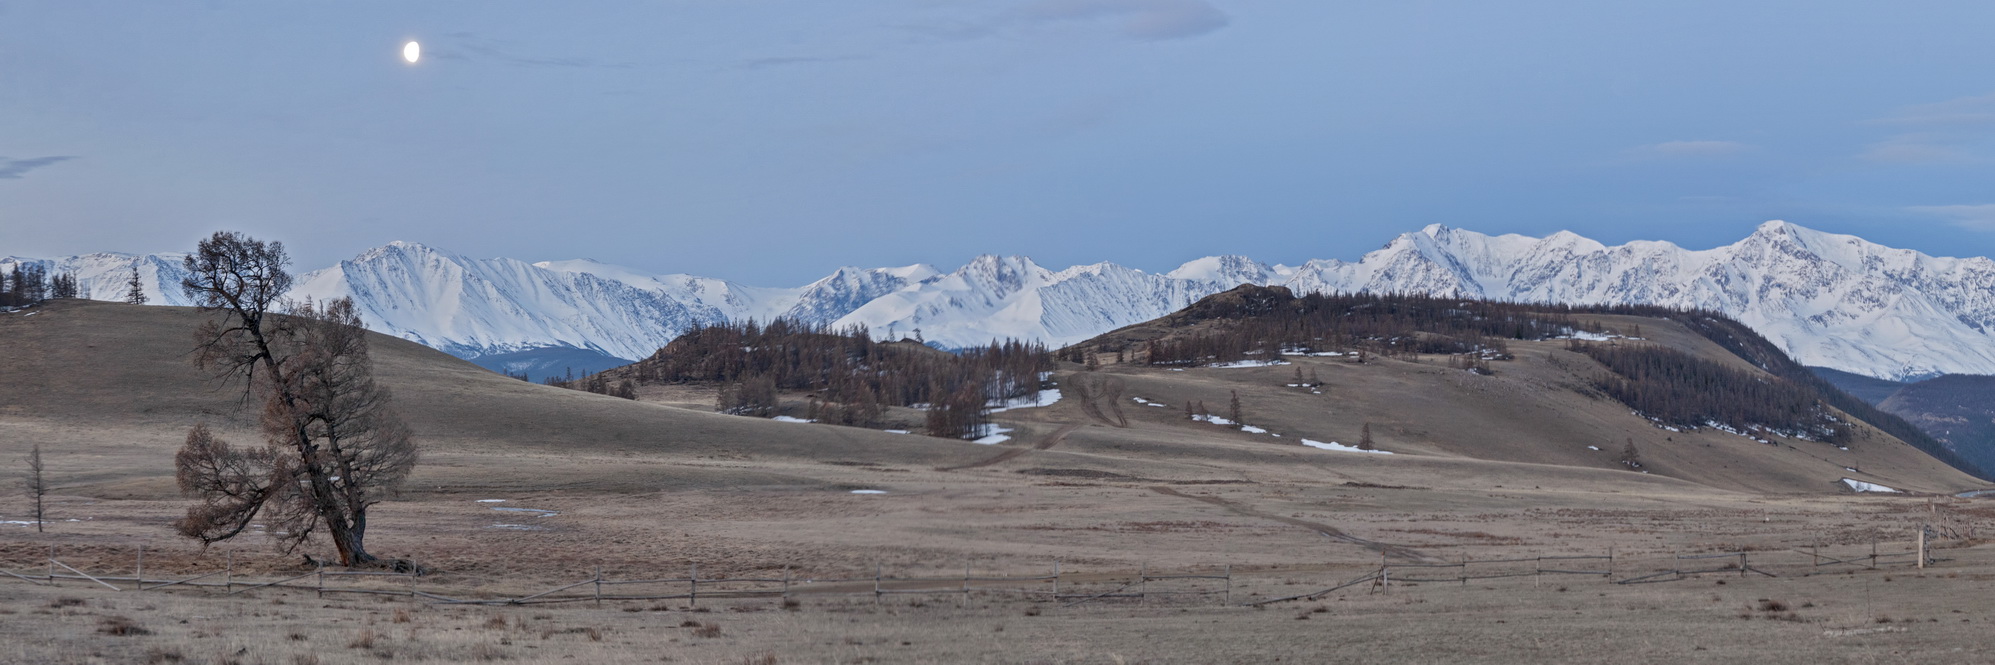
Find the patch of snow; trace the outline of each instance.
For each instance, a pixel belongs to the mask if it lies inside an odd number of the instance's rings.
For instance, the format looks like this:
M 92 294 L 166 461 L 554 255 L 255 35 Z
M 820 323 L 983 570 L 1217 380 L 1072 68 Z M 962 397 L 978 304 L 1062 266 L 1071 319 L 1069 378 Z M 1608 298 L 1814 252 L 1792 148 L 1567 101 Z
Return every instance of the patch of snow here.
M 1047 406 L 1058 402 L 1062 397 L 1062 391 L 1056 388 L 1038 391 L 1034 396 L 1016 398 L 990 405 L 990 412 L 995 413 L 1015 409 Z
M 859 490 L 851 490 L 850 493 L 854 494 L 871 495 L 886 494 L 887 492 L 882 490 L 866 489 L 861 489 Z
M 482 499 L 480 500 L 476 500 L 476 502 L 481 503 L 502 503 L 508 501 L 505 499 Z
M 1840 480 L 1856 492 L 1885 493 L 1903 493 L 1903 491 L 1878 484 L 1861 481 L 1849 478 L 1843 478 Z
M 1007 433 L 1015 431 L 1011 428 L 1003 427 L 994 423 L 988 423 L 972 435 L 977 437 L 970 442 L 985 445 L 992 445 L 1011 440 Z
M 803 419 L 782 415 L 778 415 L 770 419 L 777 422 L 800 423 L 813 423 L 816 421 L 812 420 Z
M 511 530 L 529 531 L 536 530 L 546 530 L 545 527 L 531 525 L 511 524 L 494 524 L 487 528 Z
M 1268 430 L 1259 427 L 1248 425 L 1242 425 L 1240 428 L 1241 431 L 1252 434 L 1263 434 L 1268 433 Z
M 1596 446 L 1589 445 L 1587 448 L 1593 451 L 1601 451 L 1602 449 Z
M 0 524 L 9 524 L 26 526 L 35 524 L 36 523 L 33 521 L 7 520 L 5 521 L 0 521 Z
M 535 514 L 538 517 L 548 517 L 560 514 L 554 511 L 534 508 L 508 507 L 491 507 L 490 509 L 496 511 L 527 513 Z
M 1286 365 L 1292 364 L 1290 362 L 1282 360 L 1243 360 L 1225 363 L 1220 363 L 1205 365 L 1208 368 L 1243 368 L 1264 367 Z
M 1193 417 L 1195 421 L 1206 422 L 1217 425 L 1228 426 L 1237 425 L 1233 421 L 1216 415 L 1208 414 L 1201 414 Z
M 1575 330 L 1565 337 L 1584 341 L 1607 341 L 1621 336 L 1618 335 L 1608 334 Z
M 882 430 L 887 433 L 898 434 L 908 434 L 912 433 L 909 430 L 895 429 Z
M 1333 441 L 1327 443 L 1315 441 L 1304 438 L 1301 441 L 1303 445 L 1314 448 L 1333 451 L 1384 454 L 1389 455 L 1394 453 L 1382 450 L 1363 450 L 1357 447 L 1344 445 Z

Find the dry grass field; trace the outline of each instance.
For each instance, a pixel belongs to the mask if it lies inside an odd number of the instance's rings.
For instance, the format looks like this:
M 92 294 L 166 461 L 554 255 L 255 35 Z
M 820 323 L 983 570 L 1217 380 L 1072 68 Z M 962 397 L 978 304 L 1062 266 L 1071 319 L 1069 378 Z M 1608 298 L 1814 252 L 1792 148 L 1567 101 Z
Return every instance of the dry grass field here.
M 1668 432 L 1583 389 L 1591 361 L 1554 343 L 1517 343 L 1495 377 L 1473 375 L 1431 358 L 1349 364 L 1330 357 L 1297 360 L 1327 383 L 1320 393 L 1289 386 L 1296 366 L 1176 371 L 1111 365 L 1097 372 L 1062 371 L 1059 403 L 998 414 L 1013 439 L 997 445 L 712 414 L 710 392 L 648 387 L 636 402 L 513 381 L 407 341 L 374 338 L 375 363 L 425 446 L 423 462 L 400 498 L 376 507 L 368 547 L 435 567 L 417 588 L 458 598 L 515 597 L 590 578 L 598 565 L 610 579 L 780 575 L 786 566 L 798 581 L 793 598 L 480 607 L 286 589 L 117 591 L 67 578 L 51 588 L 0 576 L 0 662 L 312 663 L 477 661 L 611 663 L 1361 663 L 1974 663 L 1995 661 L 1987 636 L 1995 589 L 1995 503 L 1951 494 L 1987 486 L 1875 431 L 1844 449 L 1807 441 L 1756 442 L 1720 431 Z M 146 577 L 176 579 L 219 570 L 234 552 L 239 577 L 267 581 L 312 570 L 299 557 L 274 554 L 259 536 L 201 551 L 167 526 L 185 507 L 172 485 L 171 457 L 189 426 L 203 420 L 236 442 L 253 440 L 240 394 L 207 381 L 185 361 L 193 310 L 61 301 L 32 316 L 0 314 L 0 475 L 11 475 L 30 444 L 40 443 L 54 484 L 48 532 L 0 523 L 0 569 L 38 575 L 52 547 L 62 562 L 94 573 L 129 575 L 144 544 Z M 1247 607 L 1246 603 L 1317 591 L 1389 564 L 1399 577 L 1455 577 L 1457 569 L 1410 569 L 1412 563 L 1611 553 L 1615 579 L 1715 562 L 1676 556 L 1741 551 L 1774 577 L 1723 572 L 1633 586 L 1581 575 L 1357 586 L 1314 599 Z M 1003 590 L 1044 583 L 976 584 L 969 594 L 873 596 L 866 585 L 803 581 L 888 576 L 1040 576 L 1058 562 L 1068 590 L 1112 590 L 1138 571 L 1233 571 L 1231 606 L 1219 595 L 1106 598 L 1073 606 Z M 1934 568 L 1814 566 L 1810 547 L 1835 556 L 1906 551 L 1923 525 L 1937 532 Z M 1186 400 L 1223 414 L 1233 392 L 1259 435 L 1184 419 Z M 1353 442 L 1366 422 L 1386 455 L 1318 450 L 1300 440 Z M 1709 354 L 1690 333 L 1643 319 L 1644 337 Z M 1898 496 L 1850 494 L 1844 476 L 1922 493 Z M 1650 473 L 1629 472 L 1615 457 L 1633 438 Z M 0 493 L 0 522 L 23 521 L 24 499 Z M 1473 564 L 1472 571 L 1528 572 L 1533 564 Z M 1211 581 L 1173 581 L 1146 589 L 1211 589 Z

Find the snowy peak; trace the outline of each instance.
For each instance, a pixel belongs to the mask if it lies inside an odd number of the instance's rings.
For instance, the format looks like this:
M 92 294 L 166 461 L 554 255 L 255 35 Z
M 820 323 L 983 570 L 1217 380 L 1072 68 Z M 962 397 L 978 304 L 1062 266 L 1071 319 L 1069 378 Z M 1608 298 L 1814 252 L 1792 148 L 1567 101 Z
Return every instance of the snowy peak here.
M 1226 284 L 1228 288 L 1244 284 L 1267 284 L 1282 276 L 1281 272 L 1267 264 L 1240 255 L 1224 255 L 1191 260 L 1165 275 L 1174 279 Z
M 924 264 L 890 268 L 845 267 L 801 287 L 772 289 L 693 275 L 658 275 L 586 259 L 527 263 L 511 259 L 474 259 L 417 243 L 391 242 L 324 270 L 299 275 L 293 296 L 355 297 L 370 327 L 467 357 L 555 347 L 588 349 L 627 359 L 642 358 L 697 322 L 787 317 L 837 325 L 864 324 L 881 336 L 915 336 L 946 347 L 964 347 L 1010 337 L 1065 344 L 1170 313 L 1199 298 L 1243 284 L 1284 285 L 1297 292 L 1389 292 L 1579 304 L 1645 304 L 1716 310 L 1734 317 L 1780 345 L 1799 361 L 1892 380 L 1941 373 L 1995 373 L 1995 260 L 1936 257 L 1772 220 L 1732 245 L 1697 251 L 1654 240 L 1608 246 L 1564 230 L 1541 238 L 1513 235 L 1493 236 L 1437 224 L 1398 236 L 1356 261 L 1313 260 L 1296 267 L 1273 266 L 1242 256 L 1206 256 L 1159 275 L 1104 262 L 1051 271 L 1022 256 L 983 255 L 948 273 Z M 134 266 L 154 304 L 186 304 L 178 288 L 181 256 L 102 253 L 51 260 L 0 258 L 0 271 L 31 261 L 53 272 L 75 272 L 85 297 L 118 301 Z

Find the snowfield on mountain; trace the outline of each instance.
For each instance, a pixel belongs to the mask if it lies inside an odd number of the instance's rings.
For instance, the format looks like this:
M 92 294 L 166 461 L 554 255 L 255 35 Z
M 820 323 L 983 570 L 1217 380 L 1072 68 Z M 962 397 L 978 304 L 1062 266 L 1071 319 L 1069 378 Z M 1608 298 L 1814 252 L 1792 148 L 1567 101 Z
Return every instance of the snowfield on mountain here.
M 1995 374 L 1995 260 L 1935 257 L 1773 220 L 1735 244 L 1693 251 L 1666 242 L 1638 241 L 1611 247 L 1565 231 L 1544 238 L 1493 236 L 1437 225 L 1402 235 L 1356 261 L 1314 260 L 1298 266 L 1270 265 L 1239 256 L 1206 257 L 1157 274 L 1105 262 L 1051 271 L 1022 256 L 981 256 L 946 274 L 928 265 L 870 269 L 847 267 L 801 288 L 771 288 L 691 275 L 656 275 L 588 260 L 528 262 L 505 258 L 475 259 L 419 244 L 394 242 L 328 268 L 300 275 L 293 296 L 355 297 L 370 328 L 468 358 L 542 349 L 582 349 L 625 360 L 643 358 L 697 322 L 791 317 L 814 323 L 866 324 L 878 337 L 914 337 L 942 347 L 966 347 L 1006 338 L 1032 339 L 1059 346 L 1172 312 L 1199 298 L 1246 283 L 1287 286 L 1298 292 L 1394 292 L 1565 304 L 1643 304 L 1716 310 L 1749 325 L 1802 363 L 1898 381 L 1942 374 Z M 186 305 L 177 288 L 180 255 L 98 253 L 40 262 L 53 271 L 74 271 L 84 298 L 119 300 L 135 264 L 153 304 Z M 30 259 L 0 259 L 0 270 Z

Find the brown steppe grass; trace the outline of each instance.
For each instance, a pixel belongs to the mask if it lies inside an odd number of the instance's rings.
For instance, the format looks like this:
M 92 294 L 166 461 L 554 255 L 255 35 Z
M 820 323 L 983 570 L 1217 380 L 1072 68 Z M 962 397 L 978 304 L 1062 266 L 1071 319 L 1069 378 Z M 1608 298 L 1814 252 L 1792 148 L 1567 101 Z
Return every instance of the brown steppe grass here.
M 376 337 L 376 365 L 424 442 L 426 458 L 407 488 L 372 514 L 369 549 L 434 567 L 416 588 L 455 597 L 512 597 L 590 578 L 599 565 L 611 579 L 779 575 L 786 566 L 801 581 L 795 598 L 480 607 L 285 589 L 116 591 L 73 579 L 49 588 L 0 576 L 0 663 L 662 662 L 685 663 L 1750 663 L 1988 662 L 1995 548 L 1976 540 L 1995 525 L 1995 502 L 1948 495 L 1982 485 L 1876 433 L 1845 450 L 1804 440 L 1759 444 L 1728 433 L 1663 431 L 1579 389 L 1588 366 L 1554 344 L 1523 344 L 1494 378 L 1448 370 L 1438 359 L 1382 360 L 1361 365 L 1306 358 L 1329 385 L 1322 395 L 1284 385 L 1294 368 L 1168 370 L 1110 366 L 1126 428 L 1075 401 L 999 414 L 1014 438 L 997 446 L 701 413 L 697 391 L 655 389 L 640 403 L 515 382 L 407 342 Z M 40 442 L 55 485 L 48 533 L 0 523 L 0 569 L 39 575 L 49 554 L 88 572 L 130 576 L 142 544 L 148 579 L 179 579 L 220 569 L 233 554 L 240 577 L 264 582 L 310 570 L 301 557 L 273 552 L 260 534 L 204 550 L 172 535 L 169 524 L 187 505 L 173 490 L 170 459 L 188 425 L 201 420 L 245 443 L 253 410 L 184 364 L 189 310 L 64 302 L 30 319 L 0 315 L 0 337 L 29 352 L 0 355 L 0 465 Z M 1244 608 L 1243 603 L 1311 592 L 1377 568 L 1385 545 L 1388 563 L 1616 553 L 1616 579 L 1679 566 L 1676 555 L 1745 551 L 1774 577 L 1720 573 L 1636 586 L 1581 575 L 1355 587 L 1310 600 Z M 969 593 L 884 597 L 807 580 L 888 576 L 1044 576 L 1058 560 L 1072 590 L 1109 591 L 1133 573 L 1233 570 L 1233 606 L 1214 595 L 1104 600 L 1070 606 L 980 586 Z M 1906 551 L 1927 523 L 1947 533 L 1930 570 L 1810 565 L 1809 547 L 1833 555 Z M 1183 420 L 1187 399 L 1220 411 L 1234 390 L 1258 435 Z M 1296 440 L 1351 441 L 1367 421 L 1389 456 L 1308 449 Z M 1932 495 L 1853 495 L 1837 487 L 1845 475 Z M 1620 469 L 1608 448 L 1635 437 L 1651 473 Z M 22 519 L 24 498 L 0 493 L 0 521 Z M 1213 589 L 1209 581 L 1151 582 L 1151 590 Z M 341 581 L 340 585 L 405 588 L 406 579 Z M 1406 569 L 1395 577 L 1452 577 L 1453 569 Z M 1645 335 L 1666 340 L 1677 332 L 1644 322 Z

